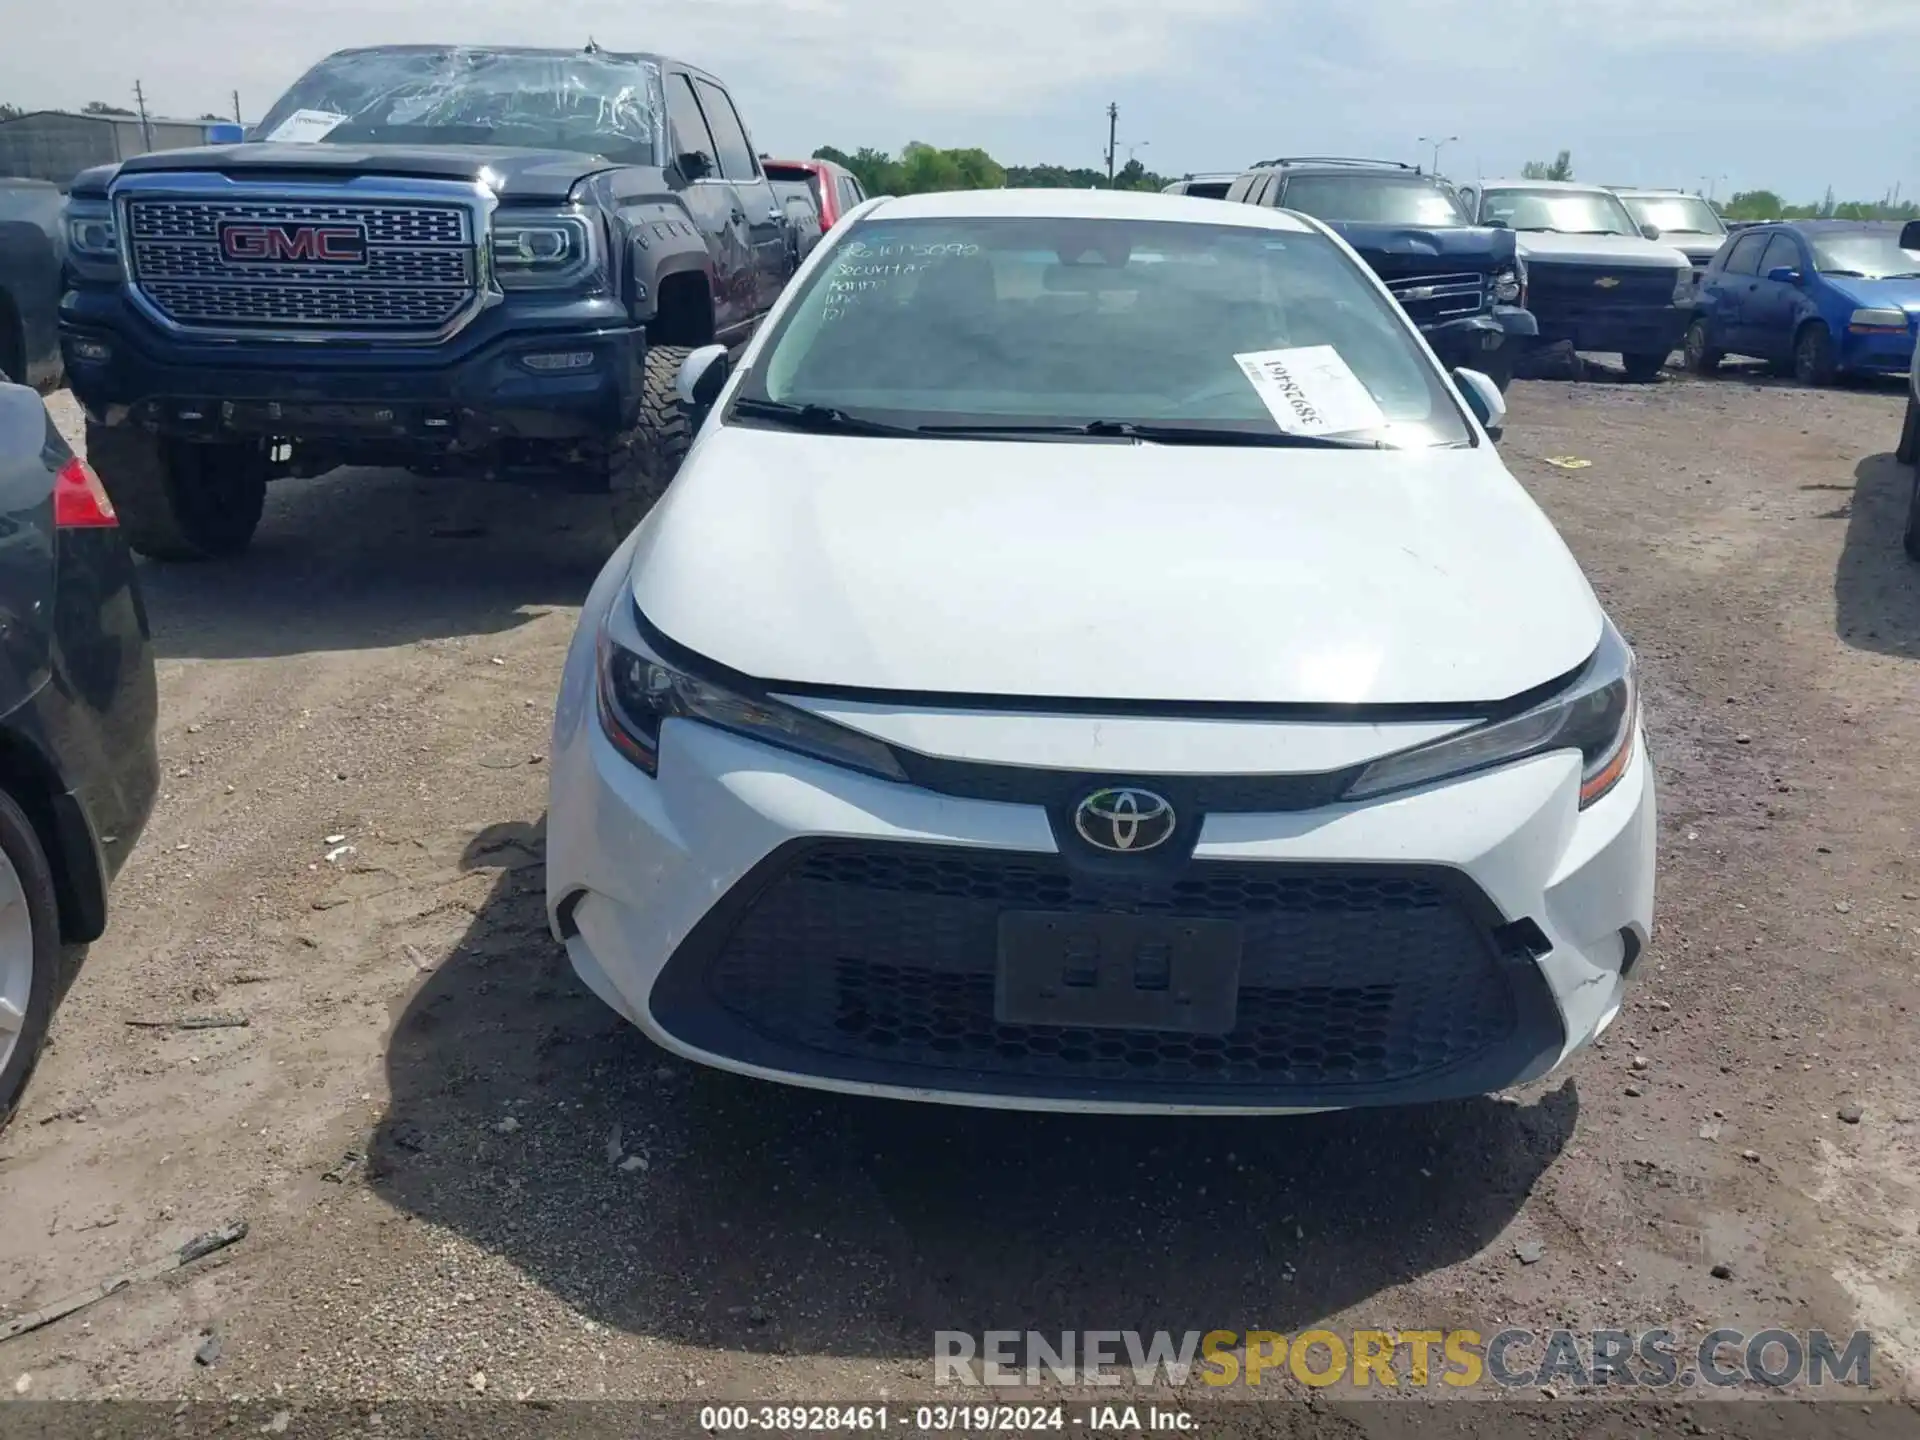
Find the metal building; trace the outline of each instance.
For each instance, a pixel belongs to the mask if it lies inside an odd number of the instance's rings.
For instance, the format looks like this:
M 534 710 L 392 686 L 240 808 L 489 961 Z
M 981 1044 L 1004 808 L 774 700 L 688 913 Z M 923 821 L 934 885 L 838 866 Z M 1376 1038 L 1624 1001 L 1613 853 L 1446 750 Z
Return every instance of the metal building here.
M 79 114 L 54 111 L 39 111 L 0 121 L 0 177 L 19 177 L 47 180 L 65 188 L 81 170 L 148 152 L 231 142 L 240 138 L 239 128 L 231 122 L 150 119 L 143 123 L 137 116 Z

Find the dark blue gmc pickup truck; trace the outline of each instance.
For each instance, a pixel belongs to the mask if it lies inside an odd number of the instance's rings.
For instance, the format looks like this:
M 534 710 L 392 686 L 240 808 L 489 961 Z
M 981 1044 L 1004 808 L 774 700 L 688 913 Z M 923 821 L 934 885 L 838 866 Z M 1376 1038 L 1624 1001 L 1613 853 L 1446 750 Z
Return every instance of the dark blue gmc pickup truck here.
M 1322 220 L 1346 240 L 1381 278 L 1444 364 L 1485 372 L 1505 391 L 1513 376 L 1515 363 L 1539 331 L 1525 305 L 1527 276 L 1512 232 L 1475 225 L 1450 185 L 1400 162 L 1326 158 L 1268 160 L 1242 174 L 1227 191 L 1227 200 L 1290 209 Z
M 726 89 L 712 76 L 658 55 L 409 45 L 339 52 L 299 79 L 243 145 L 150 154 L 80 175 L 66 209 L 67 287 L 60 311 L 61 348 L 71 385 L 88 412 L 88 450 L 135 549 L 158 559 L 191 560 L 234 555 L 251 541 L 269 479 L 362 463 L 608 491 L 623 534 L 666 485 L 691 439 L 691 415 L 676 380 L 694 348 L 743 343 L 793 273 L 795 248 L 787 220 Z

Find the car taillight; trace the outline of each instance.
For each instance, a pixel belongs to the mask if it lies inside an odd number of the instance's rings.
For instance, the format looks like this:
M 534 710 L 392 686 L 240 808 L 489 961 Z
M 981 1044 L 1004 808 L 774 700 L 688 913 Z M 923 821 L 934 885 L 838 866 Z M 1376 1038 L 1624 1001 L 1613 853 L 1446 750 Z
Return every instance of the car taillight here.
M 54 520 L 57 528 L 96 528 L 117 526 L 117 517 L 111 501 L 98 475 L 78 456 L 69 460 L 57 474 L 54 490 Z

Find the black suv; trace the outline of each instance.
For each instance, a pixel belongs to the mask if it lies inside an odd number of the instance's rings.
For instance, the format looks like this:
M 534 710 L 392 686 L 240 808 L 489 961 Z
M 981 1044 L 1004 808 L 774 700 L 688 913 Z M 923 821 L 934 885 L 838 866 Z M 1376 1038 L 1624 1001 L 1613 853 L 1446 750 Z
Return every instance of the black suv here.
M 1533 316 L 1525 308 L 1526 272 L 1511 231 L 1475 226 L 1456 193 L 1444 180 L 1398 162 L 1322 157 L 1265 160 L 1239 176 L 1226 195 L 1229 200 L 1292 210 L 1319 219 L 1340 234 L 1372 267 L 1418 327 L 1444 365 L 1468 367 L 1490 375 L 1503 391 L 1512 379 L 1516 357 L 1538 332 Z
M 731 99 L 718 79 L 663 56 L 609 53 L 590 45 L 583 51 L 405 45 L 338 52 L 300 78 L 242 145 L 153 153 L 81 174 L 67 206 L 68 288 L 59 317 L 66 372 L 88 415 L 88 449 L 137 551 L 179 561 L 233 555 L 252 539 L 268 479 L 363 463 L 611 491 L 623 533 L 666 485 L 691 439 L 691 418 L 675 381 L 692 348 L 743 343 L 791 276 L 799 246 Z

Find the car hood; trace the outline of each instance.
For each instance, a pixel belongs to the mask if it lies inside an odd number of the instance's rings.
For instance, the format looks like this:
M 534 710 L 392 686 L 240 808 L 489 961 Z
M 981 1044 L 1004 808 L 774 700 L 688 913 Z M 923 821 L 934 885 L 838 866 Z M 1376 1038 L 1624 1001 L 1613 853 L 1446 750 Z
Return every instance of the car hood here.
M 1617 267 L 1692 268 L 1690 259 L 1673 245 L 1650 241 L 1638 236 L 1600 235 L 1572 235 L 1532 231 L 1517 232 L 1520 252 L 1530 263 L 1559 261 L 1600 264 Z
M 1419 267 L 1416 262 L 1432 259 L 1458 260 L 1471 263 L 1475 269 L 1492 269 L 1512 265 L 1517 248 L 1513 231 L 1492 227 L 1465 226 L 1424 228 L 1379 223 L 1326 222 L 1369 262 L 1397 272 Z
M 164 151 L 134 157 L 120 164 L 119 175 L 196 171 L 248 177 L 322 180 L 369 174 L 485 182 L 503 198 L 564 201 L 580 179 L 613 167 L 605 158 L 577 153 L 476 145 L 434 146 L 262 142 Z
M 1365 452 L 829 437 L 739 426 L 710 427 L 637 540 L 630 585 L 642 616 L 669 640 L 733 670 L 773 683 L 924 694 L 1146 701 L 1338 705 L 1460 704 L 1504 700 L 1576 670 L 1598 645 L 1603 614 L 1567 547 L 1491 449 Z
M 1920 278 L 1874 279 L 1825 276 L 1826 281 L 1842 300 L 1860 308 L 1896 308 L 1911 311 L 1920 310 Z

